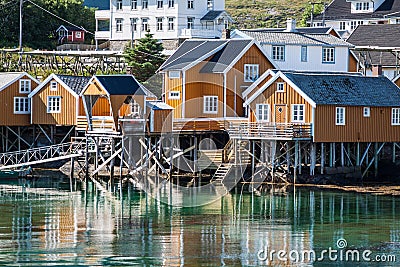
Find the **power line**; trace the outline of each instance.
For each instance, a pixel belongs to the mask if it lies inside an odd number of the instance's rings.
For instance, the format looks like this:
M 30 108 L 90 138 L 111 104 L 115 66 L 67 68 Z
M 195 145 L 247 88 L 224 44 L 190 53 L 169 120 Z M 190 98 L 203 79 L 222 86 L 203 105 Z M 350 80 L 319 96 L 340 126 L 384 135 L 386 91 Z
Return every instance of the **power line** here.
M 25 0 L 28 2 L 29 2 L 40 9 L 53 16 L 60 20 L 69 24 L 73 26 L 83 30 L 88 33 L 93 35 L 95 34 L 85 29 L 81 26 L 79 26 L 53 13 L 42 7 L 30 0 Z

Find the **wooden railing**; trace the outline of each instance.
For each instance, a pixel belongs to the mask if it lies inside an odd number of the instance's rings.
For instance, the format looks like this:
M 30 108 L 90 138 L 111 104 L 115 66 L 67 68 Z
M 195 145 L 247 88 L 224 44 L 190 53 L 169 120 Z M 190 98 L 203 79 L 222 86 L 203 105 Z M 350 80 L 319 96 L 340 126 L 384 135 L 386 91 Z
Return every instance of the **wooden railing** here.
M 94 116 L 92 119 L 92 126 L 94 131 L 98 130 L 105 131 L 103 130 L 110 131 L 114 131 L 115 127 L 114 120 L 112 116 Z M 78 116 L 77 119 L 77 125 L 76 129 L 78 130 L 85 131 L 88 129 L 88 123 L 86 117 L 87 116 Z
M 283 139 L 306 138 L 312 138 L 312 124 L 279 124 L 273 123 L 253 122 L 255 123 L 250 122 L 242 123 L 230 122 L 227 130 L 230 136 L 234 138 L 268 138 Z
M 210 118 L 194 118 L 192 119 L 175 119 L 173 122 L 173 130 L 176 131 L 214 131 L 225 130 L 229 128 L 229 123 L 232 121 L 239 122 L 243 122 L 247 121 L 247 118 L 218 118 L 214 119 Z

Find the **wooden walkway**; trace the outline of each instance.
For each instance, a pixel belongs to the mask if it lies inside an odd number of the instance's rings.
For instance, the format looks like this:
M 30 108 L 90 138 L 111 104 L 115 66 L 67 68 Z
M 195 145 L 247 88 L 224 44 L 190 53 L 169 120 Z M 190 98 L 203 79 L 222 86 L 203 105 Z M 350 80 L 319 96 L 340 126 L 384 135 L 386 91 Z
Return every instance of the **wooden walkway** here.
M 38 164 L 52 162 L 77 157 L 83 155 L 86 149 L 86 142 L 83 138 L 82 140 L 78 141 L 71 142 L 36 148 L 12 152 L 0 153 L 0 170 L 11 169 Z

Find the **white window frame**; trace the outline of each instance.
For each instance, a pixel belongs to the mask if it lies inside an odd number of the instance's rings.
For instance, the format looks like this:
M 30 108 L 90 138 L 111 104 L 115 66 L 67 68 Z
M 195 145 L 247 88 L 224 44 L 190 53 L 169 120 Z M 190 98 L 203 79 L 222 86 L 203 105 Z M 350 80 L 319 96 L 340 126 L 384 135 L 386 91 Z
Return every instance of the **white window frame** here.
M 194 0 L 187 0 L 187 9 L 194 9 Z
M 264 122 L 269 122 L 270 120 L 270 105 L 268 104 L 256 104 L 256 117 L 257 121 Z
M 27 97 L 14 97 L 14 114 L 30 114 L 31 110 L 31 102 L 29 98 Z
M 116 32 L 122 32 L 123 30 L 123 19 L 121 18 L 117 18 L 115 19 L 116 23 Z
M 307 62 L 308 60 L 308 47 L 306 46 L 301 46 L 301 62 Z
M 148 5 L 149 1 L 147 0 L 142 0 L 142 9 L 148 9 Z
M 294 123 L 304 123 L 305 121 L 305 105 L 303 104 L 292 104 L 291 107 L 291 121 Z
M 391 125 L 400 125 L 400 108 L 392 108 L 391 117 Z
M 122 10 L 123 4 L 123 0 L 116 0 L 116 10 Z
M 244 82 L 252 82 L 256 81 L 259 77 L 259 64 L 244 64 Z
M 149 18 L 142 18 L 142 26 L 141 28 L 142 32 L 146 32 L 149 31 Z
M 285 61 L 285 46 L 283 45 L 273 45 L 271 55 L 272 53 L 272 59 L 276 61 Z
M 48 96 L 47 99 L 47 113 L 61 113 L 61 96 Z M 57 105 L 55 101 L 59 102 L 58 103 L 58 105 Z
M 50 91 L 57 91 L 58 89 L 58 82 L 56 81 L 51 81 L 50 84 Z
M 132 115 L 136 115 L 139 116 L 141 112 L 141 108 L 139 104 L 136 100 L 132 99 L 133 101 L 131 103 L 131 113 Z
M 180 71 L 170 71 L 169 70 L 168 75 L 170 79 L 179 79 L 180 77 Z
M 175 6 L 175 0 L 168 0 L 168 8 L 174 8 Z
M 82 39 L 82 33 L 80 31 L 76 31 L 78 32 L 75 32 L 75 37 L 80 39 L 81 37 Z
M 208 95 L 210 96 L 203 96 L 203 113 L 206 114 L 218 114 L 218 96 L 214 96 Z
M 194 25 L 195 19 L 194 17 L 187 17 L 187 29 L 194 29 Z
M 169 91 L 168 98 L 169 99 L 179 100 L 180 98 L 180 91 Z
M 363 117 L 370 117 L 370 107 L 363 107 Z
M 322 50 L 322 63 L 334 64 L 335 62 L 335 58 L 336 54 L 335 47 L 323 47 Z
M 159 31 L 163 31 L 163 17 L 157 17 L 156 20 L 156 30 Z
M 174 31 L 175 19 L 174 17 L 169 17 L 168 20 L 168 31 Z
M 336 107 L 335 110 L 335 124 L 341 126 L 345 125 L 345 120 L 346 122 L 345 115 L 345 107 Z
M 346 22 L 344 21 L 340 21 L 339 24 L 339 30 L 345 30 L 346 28 Z
M 31 80 L 27 79 L 20 79 L 19 82 L 19 93 L 23 94 L 27 94 L 31 92 Z
M 284 82 L 277 82 L 276 85 L 276 92 L 280 92 L 278 93 L 284 92 L 285 84 Z
M 162 9 L 163 7 L 163 2 L 165 1 L 161 0 L 157 0 L 157 9 Z
M 137 10 L 138 8 L 137 9 L 138 5 L 138 0 L 131 0 L 131 10 Z
M 131 21 L 131 32 L 136 32 L 137 30 L 137 24 L 138 18 L 132 18 L 130 19 Z
M 207 10 L 214 10 L 214 0 L 207 0 Z

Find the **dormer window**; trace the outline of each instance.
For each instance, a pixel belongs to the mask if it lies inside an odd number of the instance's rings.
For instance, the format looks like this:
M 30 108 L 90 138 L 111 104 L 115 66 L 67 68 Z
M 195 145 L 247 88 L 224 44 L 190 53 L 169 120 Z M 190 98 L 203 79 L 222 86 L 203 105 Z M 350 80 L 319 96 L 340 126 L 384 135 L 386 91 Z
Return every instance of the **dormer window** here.
M 368 12 L 373 10 L 369 8 L 373 7 L 372 6 L 372 3 L 367 1 L 368 2 L 354 1 L 352 4 L 351 8 L 351 12 L 354 13 L 363 13 Z

